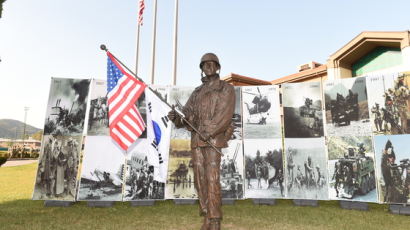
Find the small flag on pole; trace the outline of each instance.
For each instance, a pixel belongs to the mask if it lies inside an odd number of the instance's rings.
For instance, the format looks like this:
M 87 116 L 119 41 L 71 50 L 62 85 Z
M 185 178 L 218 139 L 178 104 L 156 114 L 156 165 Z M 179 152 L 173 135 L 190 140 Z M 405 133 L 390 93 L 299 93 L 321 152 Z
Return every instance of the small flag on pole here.
M 144 0 L 139 0 L 139 13 L 138 20 L 138 24 L 142 26 L 143 24 L 143 12 L 145 8 Z
M 107 81 L 109 116 L 109 123 L 110 135 L 118 144 L 125 151 L 135 142 L 145 129 L 145 124 L 135 104 L 135 103 L 143 92 L 146 86 L 144 83 L 136 79 L 123 69 L 110 52 L 107 51 L 108 58 L 107 69 Z
M 165 103 L 154 93 L 150 90 L 146 89 L 145 92 L 145 97 L 147 105 L 147 139 L 149 143 L 149 159 L 151 159 L 151 162 L 154 167 L 154 180 L 165 183 L 167 176 L 168 161 L 170 141 L 171 131 L 171 122 L 168 118 L 168 114 L 172 109 Z

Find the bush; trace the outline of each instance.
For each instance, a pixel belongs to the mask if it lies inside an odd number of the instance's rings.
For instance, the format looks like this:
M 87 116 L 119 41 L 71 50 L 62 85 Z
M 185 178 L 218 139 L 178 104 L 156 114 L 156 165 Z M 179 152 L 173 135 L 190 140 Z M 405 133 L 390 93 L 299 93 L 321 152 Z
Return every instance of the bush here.
M 0 168 L 1 166 L 2 165 L 6 162 L 8 158 L 6 157 L 0 157 Z

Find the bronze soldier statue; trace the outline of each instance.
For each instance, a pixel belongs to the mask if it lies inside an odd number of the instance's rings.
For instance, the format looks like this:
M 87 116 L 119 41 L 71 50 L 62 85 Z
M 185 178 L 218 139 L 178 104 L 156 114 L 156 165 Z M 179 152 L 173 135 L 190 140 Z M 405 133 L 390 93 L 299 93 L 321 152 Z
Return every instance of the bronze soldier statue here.
M 194 90 L 187 102 L 182 110 L 186 120 L 193 125 L 197 132 L 188 125 L 174 109 L 168 115 L 178 129 L 184 127 L 191 132 L 191 150 L 194 172 L 194 184 L 199 197 L 200 211 L 200 215 L 205 217 L 201 230 L 214 229 L 220 229 L 220 222 L 222 218 L 221 205 L 221 195 L 220 174 L 221 148 L 226 148 L 233 131 L 232 121 L 235 105 L 235 94 L 234 87 L 224 81 L 220 80 L 219 73 L 221 67 L 217 56 L 211 52 L 203 55 L 200 62 L 201 76 L 202 84 Z M 210 144 L 214 145 L 211 148 Z

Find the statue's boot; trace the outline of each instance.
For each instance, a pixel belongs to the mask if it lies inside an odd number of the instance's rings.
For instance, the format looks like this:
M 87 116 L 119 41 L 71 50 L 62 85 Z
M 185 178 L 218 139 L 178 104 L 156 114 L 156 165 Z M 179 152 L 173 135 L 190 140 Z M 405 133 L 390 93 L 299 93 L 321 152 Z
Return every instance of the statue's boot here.
M 204 217 L 204 222 L 201 228 L 201 230 L 208 230 L 210 227 L 210 219 L 206 217 Z
M 218 218 L 213 218 L 215 219 L 210 219 L 209 230 L 220 230 L 220 219 Z

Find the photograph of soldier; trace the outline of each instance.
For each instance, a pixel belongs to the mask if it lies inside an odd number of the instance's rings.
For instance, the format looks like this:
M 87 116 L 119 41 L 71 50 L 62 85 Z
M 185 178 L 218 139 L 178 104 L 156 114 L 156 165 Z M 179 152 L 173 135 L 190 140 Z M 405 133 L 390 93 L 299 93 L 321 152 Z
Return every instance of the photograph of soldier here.
M 81 176 L 77 200 L 94 201 L 122 201 L 122 194 L 123 180 L 125 157 L 120 148 L 113 141 L 110 136 L 88 136 L 85 143 L 84 150 L 84 154 L 81 171 Z
M 165 199 L 193 199 L 197 198 L 197 194 L 194 185 L 194 178 L 193 165 L 191 157 L 191 153 L 190 140 L 182 139 L 171 139 L 170 148 L 168 167 L 167 179 L 165 191 Z
M 231 138 L 231 140 L 242 140 L 242 102 L 241 91 L 241 87 L 237 86 L 234 87 L 235 91 L 235 109 L 234 114 L 232 118 L 232 124 L 234 129 Z
M 334 136 L 328 138 L 327 142 L 328 154 L 328 161 L 329 195 L 329 199 L 344 200 L 367 202 L 377 202 L 377 193 L 376 189 L 374 153 L 372 139 L 370 136 L 352 136 L 344 137 Z
M 81 147 L 82 136 L 63 137 L 48 135 L 43 137 L 42 149 L 40 154 L 38 167 L 35 186 L 33 194 L 33 200 L 55 200 L 74 201 L 76 193 L 76 183 Z
M 82 135 L 84 127 L 84 125 L 90 80 L 86 79 L 72 79 L 52 78 L 46 115 L 44 131 L 44 135 L 58 135 L 71 136 Z
M 137 200 L 150 199 L 164 199 L 164 194 L 165 184 L 154 180 L 154 166 L 150 163 L 149 154 L 147 150 L 147 144 L 148 144 L 146 139 L 138 139 L 137 142 L 127 154 L 126 160 L 125 171 L 125 186 L 123 198 L 123 201 Z
M 272 86 L 246 86 L 242 87 L 242 97 L 243 119 L 243 126 L 244 138 L 249 139 L 264 139 L 281 138 L 281 120 L 280 115 L 279 92 L 278 86 L 270 85 Z
M 376 161 L 376 169 L 378 181 L 377 180 L 379 191 L 379 201 L 382 203 L 388 203 L 393 204 L 397 203 L 404 204 L 410 204 L 410 151 L 409 147 L 410 135 L 389 135 L 385 136 L 376 136 L 375 139 Z
M 327 166 L 327 158 L 325 150 L 325 143 L 324 138 L 285 138 L 285 153 L 284 157 L 285 161 L 285 182 L 287 190 L 287 198 L 302 199 L 327 200 L 328 199 Z
M 387 74 L 375 76 L 367 76 L 367 87 L 373 89 L 368 92 L 370 112 L 370 116 L 373 132 L 376 135 L 389 135 L 410 133 L 410 126 L 408 125 L 410 121 L 410 93 L 409 89 L 410 81 L 410 74 L 407 75 L 403 73 L 393 73 L 391 74 Z
M 323 122 L 322 101 L 321 86 L 320 82 L 304 82 L 302 83 L 290 83 L 282 85 L 282 102 L 284 110 L 284 131 L 286 138 L 317 137 L 323 136 Z
M 360 136 L 367 136 L 371 134 L 371 125 L 369 117 L 369 113 L 366 84 L 366 77 L 358 77 L 356 78 L 337 79 L 332 81 L 326 81 L 324 84 L 325 108 L 326 112 L 326 128 L 328 136 L 347 136 L 351 135 Z
M 93 79 L 91 82 L 90 103 L 89 110 L 88 125 L 87 136 L 109 136 L 108 110 L 107 97 L 107 90 L 106 81 L 104 80 Z
M 284 198 L 286 193 L 284 185 L 283 165 L 282 156 L 282 139 L 245 139 L 244 142 L 245 168 L 245 173 L 246 177 L 245 184 L 245 198 Z
M 244 192 L 244 185 L 243 154 L 242 141 L 238 140 L 232 140 L 228 142 L 228 147 L 222 150 L 224 155 L 221 161 L 220 182 L 221 184 L 222 198 L 229 199 L 239 199 L 243 198 Z

